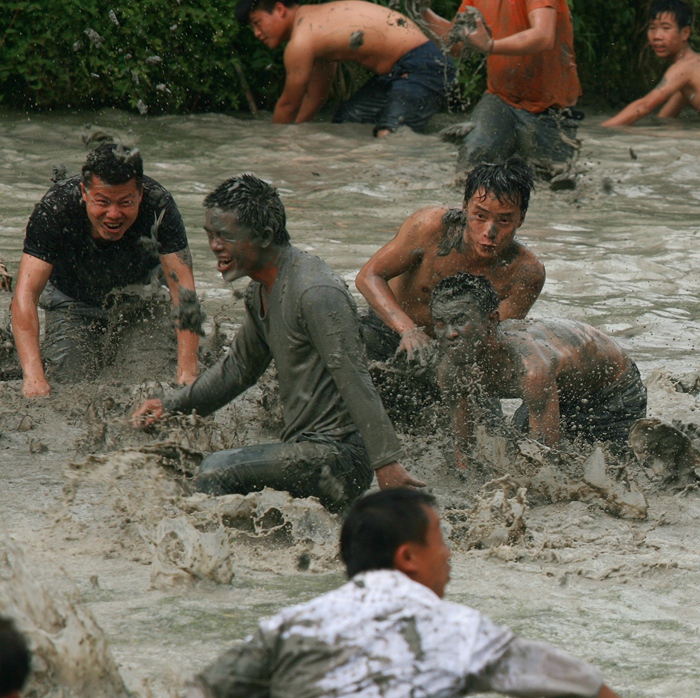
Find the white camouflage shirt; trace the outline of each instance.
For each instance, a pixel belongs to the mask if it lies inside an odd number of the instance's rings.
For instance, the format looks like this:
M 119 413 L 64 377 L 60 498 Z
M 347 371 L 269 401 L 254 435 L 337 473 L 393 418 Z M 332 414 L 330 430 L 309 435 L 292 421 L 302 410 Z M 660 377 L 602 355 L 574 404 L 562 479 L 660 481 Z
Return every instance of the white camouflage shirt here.
M 509 629 L 497 625 L 472 608 L 444 601 L 426 587 L 391 569 L 361 573 L 343 586 L 302 605 L 291 607 L 260 623 L 256 633 L 222 656 L 191 683 L 189 696 L 213 696 L 217 698 L 306 698 L 358 696 L 369 698 L 446 698 L 484 690 L 526 697 L 580 696 L 590 698 L 597 696 L 603 683 L 596 668 L 544 643 L 520 640 Z

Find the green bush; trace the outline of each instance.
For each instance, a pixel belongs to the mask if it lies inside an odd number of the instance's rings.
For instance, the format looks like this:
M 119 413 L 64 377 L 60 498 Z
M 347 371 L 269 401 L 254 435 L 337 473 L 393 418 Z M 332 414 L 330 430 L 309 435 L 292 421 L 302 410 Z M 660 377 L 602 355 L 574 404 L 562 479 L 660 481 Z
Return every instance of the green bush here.
M 245 84 L 255 93 L 261 106 L 267 106 L 282 84 L 283 70 L 280 59 L 254 38 L 248 29 L 240 27 L 234 17 L 235 0 L 119 0 L 113 6 L 94 0 L 46 0 L 35 2 L 10 0 L 4 3 L 0 18 L 0 98 L 9 106 L 39 109 L 112 106 L 152 113 L 214 110 L 227 111 L 247 108 Z

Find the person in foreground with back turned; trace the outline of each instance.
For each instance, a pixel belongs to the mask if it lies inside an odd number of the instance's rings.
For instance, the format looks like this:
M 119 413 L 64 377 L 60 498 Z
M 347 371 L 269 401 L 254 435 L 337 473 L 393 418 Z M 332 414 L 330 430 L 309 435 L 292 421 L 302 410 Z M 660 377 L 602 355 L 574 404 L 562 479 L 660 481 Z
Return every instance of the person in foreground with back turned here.
M 168 412 L 192 412 L 207 416 L 256 383 L 274 358 L 277 367 L 284 420 L 282 443 L 243 447 L 212 454 L 202 462 L 196 481 L 198 490 L 212 494 L 247 493 L 269 487 L 287 491 L 297 497 L 316 496 L 329 509 L 343 509 L 371 485 L 374 470 L 380 487 L 424 484 L 411 478 L 399 462 L 403 450 L 365 367 L 356 306 L 344 283 L 321 259 L 306 254 L 290 245 L 284 207 L 274 187 L 249 174 L 227 180 L 205 199 L 205 229 L 221 275 L 229 282 L 248 275 L 252 280 L 246 294 L 246 315 L 227 355 L 191 385 L 167 400 L 147 400 L 133 415 L 135 426 L 149 425 Z
M 254 634 L 225 653 L 188 684 L 185 698 L 268 698 L 274 696 L 317 698 L 356 696 L 429 697 L 449 698 L 488 691 L 528 698 L 616 698 L 596 668 L 548 644 L 519 638 L 510 629 L 495 624 L 475 609 L 442 600 L 450 575 L 450 551 L 443 538 L 433 496 L 415 490 L 402 488 L 370 494 L 354 503 L 341 530 L 340 551 L 350 582 L 307 603 L 287 608 L 273 617 L 260 622 Z

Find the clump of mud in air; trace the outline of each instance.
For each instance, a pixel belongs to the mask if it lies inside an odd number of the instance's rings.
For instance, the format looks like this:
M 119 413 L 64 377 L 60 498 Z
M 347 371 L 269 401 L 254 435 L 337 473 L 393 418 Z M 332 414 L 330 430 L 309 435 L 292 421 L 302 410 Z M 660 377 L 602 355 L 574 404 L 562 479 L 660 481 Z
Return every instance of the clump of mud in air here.
M 358 51 L 360 47 L 364 44 L 364 32 L 361 30 L 357 30 L 351 34 L 349 43 L 349 47 L 354 51 Z
M 0 613 L 15 620 L 19 629 L 29 638 L 33 655 L 32 674 L 25 693 L 28 698 L 128 698 L 131 694 L 127 691 L 110 651 L 104 634 L 90 612 L 76 601 L 50 594 L 36 579 L 25 563 L 23 553 L 17 544 L 7 539 L 0 539 Z
M 464 37 L 476 31 L 478 27 L 478 22 L 481 21 L 488 31 L 489 36 L 492 36 L 491 30 L 486 23 L 482 14 L 477 8 L 471 6 L 466 8 L 464 12 L 459 12 L 455 18 L 453 26 L 448 35 L 448 47 L 458 44 L 464 40 Z M 465 46 L 462 51 L 472 50 Z
M 467 549 L 478 548 L 489 548 L 517 543 L 523 539 L 527 528 L 526 522 L 527 504 L 526 490 L 508 476 L 505 476 L 485 484 L 472 510 L 450 510 L 446 512 L 446 517 L 452 527 L 451 538 L 460 543 Z
M 177 325 L 180 330 L 187 330 L 195 333 L 201 336 L 206 336 L 202 326 L 206 318 L 205 313 L 195 291 L 179 286 L 179 302 L 177 318 Z

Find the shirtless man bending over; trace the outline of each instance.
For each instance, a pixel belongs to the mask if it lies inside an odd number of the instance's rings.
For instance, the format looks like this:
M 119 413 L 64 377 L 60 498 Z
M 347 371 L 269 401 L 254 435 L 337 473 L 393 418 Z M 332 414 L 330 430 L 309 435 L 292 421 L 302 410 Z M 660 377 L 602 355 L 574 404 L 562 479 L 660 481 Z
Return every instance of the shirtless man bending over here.
M 256 37 L 272 49 L 288 41 L 284 54 L 286 77 L 284 90 L 275 107 L 272 122 L 282 124 L 311 121 L 326 102 L 335 74 L 338 61 L 352 61 L 377 74 L 348 101 L 342 104 L 332 120 L 336 123 L 352 122 L 375 124 L 374 135 L 382 137 L 404 124 L 417 131 L 423 131 L 431 116 L 443 107 L 455 74 L 454 64 L 410 19 L 388 8 L 360 0 L 345 0 L 315 5 L 299 6 L 295 0 L 239 0 L 235 15 L 240 23 L 250 22 Z
M 662 104 L 658 117 L 676 117 L 687 104 L 700 112 L 700 56 L 691 49 L 689 43 L 692 20 L 692 8 L 681 0 L 655 0 L 651 7 L 648 31 L 648 39 L 651 47 L 658 57 L 668 59 L 672 63 L 657 86 L 644 97 L 631 103 L 614 117 L 601 124 L 607 127 L 632 124 L 650 113 Z
M 533 184 L 532 172 L 522 160 L 512 159 L 501 165 L 479 165 L 472 170 L 467 179 L 462 209 L 450 209 L 442 206 L 426 207 L 411 215 L 403 224 L 394 238 L 377 252 L 363 267 L 356 278 L 356 285 L 370 306 L 370 313 L 362 319 L 362 330 L 369 358 L 375 361 L 386 361 L 398 351 L 405 351 L 410 359 L 421 358 L 435 335 L 429 304 L 434 289 L 441 280 L 462 271 L 485 276 L 493 285 L 499 297 L 499 312 L 502 318 L 524 318 L 539 295 L 545 280 L 544 266 L 530 250 L 516 238 L 517 229 L 523 224 Z
M 487 278 L 461 273 L 443 280 L 435 289 L 431 302 L 436 335 L 444 355 L 439 371 L 439 379 L 443 394 L 452 407 L 457 467 L 465 467 L 479 414 L 479 404 L 485 398 L 520 398 L 524 403 L 514 417 L 514 424 L 549 446 L 557 446 L 564 433 L 591 441 L 610 441 L 613 448 L 626 449 L 631 424 L 646 415 L 646 391 L 634 362 L 611 338 L 587 324 L 561 319 L 500 321 L 499 298 Z

